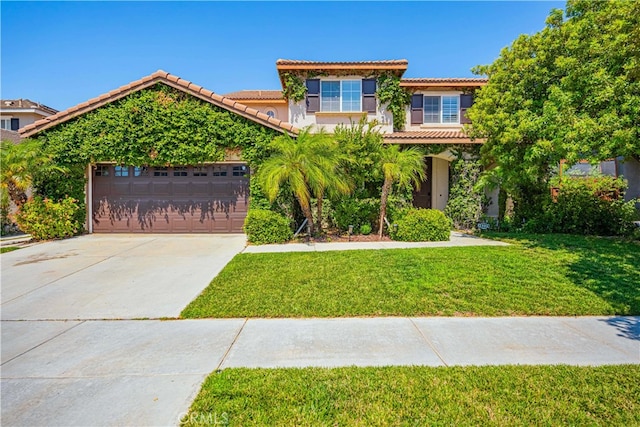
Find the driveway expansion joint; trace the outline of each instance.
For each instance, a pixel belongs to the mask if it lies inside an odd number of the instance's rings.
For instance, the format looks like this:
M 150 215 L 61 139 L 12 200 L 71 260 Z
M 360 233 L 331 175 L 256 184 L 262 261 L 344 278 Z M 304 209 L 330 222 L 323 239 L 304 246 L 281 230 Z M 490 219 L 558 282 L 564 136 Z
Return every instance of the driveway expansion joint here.
M 222 366 L 234 345 L 237 341 L 249 319 L 250 318 L 245 318 L 243 323 L 239 329 L 233 340 L 221 359 L 215 370 L 216 372 L 220 370 Z
M 436 355 L 444 365 L 445 367 L 449 366 L 435 346 L 431 342 L 422 331 L 416 324 L 412 318 L 407 318 L 418 332 L 422 338 Z

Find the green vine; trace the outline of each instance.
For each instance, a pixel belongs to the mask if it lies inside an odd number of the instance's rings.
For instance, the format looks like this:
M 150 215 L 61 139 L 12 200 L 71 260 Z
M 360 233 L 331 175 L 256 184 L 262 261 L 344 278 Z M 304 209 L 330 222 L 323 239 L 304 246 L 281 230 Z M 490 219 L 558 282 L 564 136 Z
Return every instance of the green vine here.
M 305 99 L 306 94 L 307 90 L 304 79 L 301 75 L 287 72 L 282 74 L 283 89 L 282 91 L 283 97 L 287 100 L 291 100 L 297 103 Z
M 385 73 L 378 76 L 378 81 L 376 95 L 380 104 L 387 104 L 387 109 L 392 113 L 393 119 L 393 127 L 395 131 L 404 129 L 406 121 L 406 106 L 410 103 L 411 95 L 407 90 L 400 86 L 400 77 L 394 75 L 390 73 Z

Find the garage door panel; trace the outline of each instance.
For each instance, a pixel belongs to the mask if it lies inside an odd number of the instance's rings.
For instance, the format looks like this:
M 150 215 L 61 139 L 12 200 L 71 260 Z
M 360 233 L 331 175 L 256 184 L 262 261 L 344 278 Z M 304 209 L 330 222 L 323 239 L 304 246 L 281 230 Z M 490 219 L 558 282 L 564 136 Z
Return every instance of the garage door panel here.
M 135 175 L 135 168 L 129 168 L 129 176 L 114 176 L 113 166 L 99 166 L 102 174 L 107 168 L 111 173 L 93 177 L 93 223 L 95 232 L 205 233 L 210 232 L 224 233 L 233 232 L 242 232 L 242 227 L 248 206 L 248 177 L 212 176 L 192 176 L 193 168 L 176 168 L 177 176 L 170 167 L 154 175 L 153 168 L 143 175 Z

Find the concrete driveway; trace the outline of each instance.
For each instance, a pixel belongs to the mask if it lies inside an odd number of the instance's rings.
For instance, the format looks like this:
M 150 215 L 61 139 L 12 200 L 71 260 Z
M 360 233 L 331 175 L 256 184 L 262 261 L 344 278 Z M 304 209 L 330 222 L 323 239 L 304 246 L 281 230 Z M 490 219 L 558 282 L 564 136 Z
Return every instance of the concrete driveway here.
M 246 238 L 242 235 L 94 235 L 40 244 L 2 255 L 2 314 L 2 320 L 132 319 L 174 317 L 207 286 L 213 277 L 245 246 Z

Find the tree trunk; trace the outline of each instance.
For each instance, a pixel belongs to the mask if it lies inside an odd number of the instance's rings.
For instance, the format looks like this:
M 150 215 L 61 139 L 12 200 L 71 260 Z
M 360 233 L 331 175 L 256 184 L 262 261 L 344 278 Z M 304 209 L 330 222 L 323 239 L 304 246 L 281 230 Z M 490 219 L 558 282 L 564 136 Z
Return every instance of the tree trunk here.
M 306 219 L 308 220 L 309 230 L 310 228 L 310 234 L 313 235 L 314 231 L 314 226 L 313 217 L 310 205 L 301 203 L 299 199 L 298 198 L 298 202 Z
M 379 228 L 378 233 L 379 240 L 382 240 L 384 224 L 384 219 L 386 215 L 387 202 L 390 191 L 392 185 L 392 181 L 386 178 L 385 179 L 382 190 L 380 208 Z
M 323 191 L 319 191 L 317 195 L 317 227 L 319 231 L 322 230 L 323 210 Z

